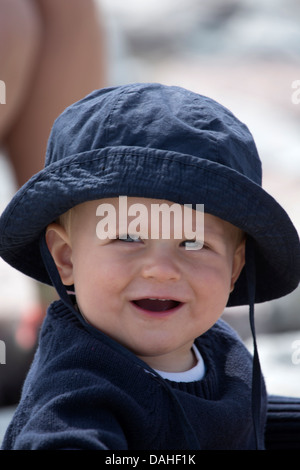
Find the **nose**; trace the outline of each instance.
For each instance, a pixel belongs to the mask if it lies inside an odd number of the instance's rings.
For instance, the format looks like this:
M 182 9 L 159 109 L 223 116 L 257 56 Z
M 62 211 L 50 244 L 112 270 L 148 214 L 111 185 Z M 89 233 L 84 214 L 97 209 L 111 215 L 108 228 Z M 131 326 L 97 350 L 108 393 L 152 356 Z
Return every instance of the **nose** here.
M 178 281 L 181 277 L 181 273 L 180 268 L 174 257 L 174 253 L 162 244 L 163 245 L 157 246 L 153 246 L 149 251 L 147 255 L 143 261 L 142 272 L 142 276 L 146 279 L 151 279 L 159 281 Z

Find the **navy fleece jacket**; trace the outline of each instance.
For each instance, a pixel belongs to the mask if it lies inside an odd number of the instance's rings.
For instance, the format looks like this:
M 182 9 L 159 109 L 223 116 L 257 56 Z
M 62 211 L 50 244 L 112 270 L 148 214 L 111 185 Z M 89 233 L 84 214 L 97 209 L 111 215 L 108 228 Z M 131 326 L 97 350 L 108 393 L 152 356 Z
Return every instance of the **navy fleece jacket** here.
M 23 388 L 22 398 L 3 441 L 3 449 L 127 449 L 131 450 L 226 449 L 251 449 L 255 448 L 251 410 L 251 386 L 252 358 L 234 331 L 221 319 L 206 333 L 197 339 L 196 343 L 205 361 L 206 373 L 204 380 L 188 383 L 174 383 L 163 379 L 131 352 L 104 334 L 80 321 L 61 301 L 56 301 L 49 308 L 41 331 L 39 346 Z M 261 429 L 265 427 L 266 413 L 266 398 L 263 390 L 263 408 L 261 416 Z

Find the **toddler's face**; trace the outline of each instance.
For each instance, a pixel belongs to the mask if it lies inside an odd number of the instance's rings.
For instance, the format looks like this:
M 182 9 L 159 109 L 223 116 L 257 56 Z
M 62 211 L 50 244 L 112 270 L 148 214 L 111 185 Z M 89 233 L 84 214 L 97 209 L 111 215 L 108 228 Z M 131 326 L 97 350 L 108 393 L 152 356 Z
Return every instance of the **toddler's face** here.
M 63 283 L 67 285 L 74 284 L 78 306 L 87 321 L 132 351 L 155 369 L 175 371 L 186 370 L 192 365 L 191 347 L 195 338 L 209 329 L 218 319 L 226 306 L 229 294 L 244 264 L 244 243 L 239 230 L 229 223 L 209 214 L 204 215 L 204 246 L 200 249 L 186 249 L 186 239 L 175 237 L 175 227 L 172 225 L 169 240 L 160 235 L 158 239 L 152 239 L 145 233 L 138 239 L 136 233 L 119 233 L 118 222 L 116 228 L 116 238 L 103 237 L 99 231 L 103 225 L 99 224 L 100 218 L 96 215 L 98 206 L 105 203 L 113 205 L 118 221 L 119 197 L 110 199 L 87 202 L 76 207 L 71 216 L 70 231 L 56 224 L 49 225 L 47 232 L 47 243 L 60 273 Z M 151 204 L 160 204 L 167 201 L 148 199 L 127 198 L 128 207 L 137 202 L 144 204 L 151 217 Z M 148 226 L 150 231 L 151 223 L 150 219 Z

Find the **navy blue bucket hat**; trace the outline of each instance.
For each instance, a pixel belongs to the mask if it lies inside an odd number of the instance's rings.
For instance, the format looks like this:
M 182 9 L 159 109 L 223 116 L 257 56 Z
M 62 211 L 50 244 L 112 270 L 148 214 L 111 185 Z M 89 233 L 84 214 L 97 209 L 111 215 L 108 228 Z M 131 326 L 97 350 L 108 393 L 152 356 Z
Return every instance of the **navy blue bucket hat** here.
M 232 223 L 247 233 L 252 242 L 255 261 L 254 266 L 256 279 L 255 302 L 262 302 L 283 296 L 294 290 L 299 282 L 300 262 L 299 237 L 289 217 L 279 204 L 262 189 L 261 164 L 251 132 L 230 111 L 213 100 L 178 87 L 155 84 L 135 84 L 97 90 L 65 110 L 55 121 L 49 140 L 44 169 L 30 179 L 16 194 L 0 218 L 0 255 L 16 269 L 44 283 L 51 283 L 40 252 L 39 240 L 47 225 L 75 205 L 90 200 L 123 195 L 164 199 L 183 204 L 204 204 L 205 211 Z M 244 268 L 228 301 L 228 306 L 249 304 L 249 293 L 247 289 L 246 270 Z

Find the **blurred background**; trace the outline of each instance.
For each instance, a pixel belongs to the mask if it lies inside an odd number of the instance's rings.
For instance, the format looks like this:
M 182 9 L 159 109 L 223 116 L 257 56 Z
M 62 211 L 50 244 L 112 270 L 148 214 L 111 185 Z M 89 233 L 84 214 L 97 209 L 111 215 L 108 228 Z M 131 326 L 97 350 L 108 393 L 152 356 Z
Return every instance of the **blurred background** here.
M 0 158 L 0 212 L 23 181 L 26 171 L 18 171 L 18 158 L 28 171 L 26 178 L 43 167 L 45 138 L 37 152 L 36 166 L 25 166 L 33 153 L 31 145 L 41 133 L 38 127 L 56 99 L 60 102 L 52 110 L 42 131 L 48 136 L 52 121 L 68 103 L 79 99 L 93 89 L 132 82 L 156 82 L 182 86 L 215 99 L 230 109 L 247 124 L 254 136 L 263 164 L 263 185 L 286 210 L 300 233 L 300 81 L 300 4 L 298 0 L 128 0 L 95 0 L 92 11 L 87 0 L 59 0 L 59 4 L 66 7 L 65 23 L 49 27 L 46 16 L 37 28 L 36 50 L 46 42 L 47 33 L 52 32 L 54 59 L 64 47 L 67 59 L 61 61 L 65 68 L 60 65 L 50 67 L 50 76 L 44 63 L 46 54 L 34 52 L 26 62 L 34 65 L 26 76 L 27 96 L 18 107 L 18 119 L 9 116 L 6 135 L 3 131 Z M 37 334 L 48 304 L 56 295 L 52 290 L 35 283 L 15 271 L 0 260 L 0 339 L 6 343 L 6 364 L 0 364 L 0 436 L 18 400 L 21 386 L 35 350 Z M 300 397 L 300 287 L 296 291 L 282 299 L 256 306 L 256 324 L 261 361 L 269 393 Z M 248 321 L 248 310 L 243 308 L 231 308 L 224 313 L 224 318 L 236 328 L 248 347 L 252 350 Z M 5 81 L 7 90 L 6 104 L 0 104 L 0 115 L 14 97 L 9 90 L 12 79 L 4 77 L 3 64 L 20 64 L 20 59 L 6 59 L 0 42 L 0 79 Z M 13 4 L 14 0 L 0 0 L 0 40 L 5 8 L 1 11 L 2 4 Z M 28 141 L 28 159 L 24 158 L 23 138 L 24 134 Z M 47 0 L 40 0 L 44 7 L 42 14 L 51 15 L 51 11 L 47 10 Z M 73 37 L 69 25 L 76 25 L 77 34 Z M 66 80 L 66 91 L 60 95 L 64 76 Z M 70 83 L 79 87 L 71 95 Z M 21 1 L 31 8 L 35 1 Z M 22 128 L 22 112 L 26 123 Z M 58 0 L 48 0 L 53 6 Z M 37 91 L 40 82 L 44 85 Z M 76 18 L 76 7 L 80 12 Z

